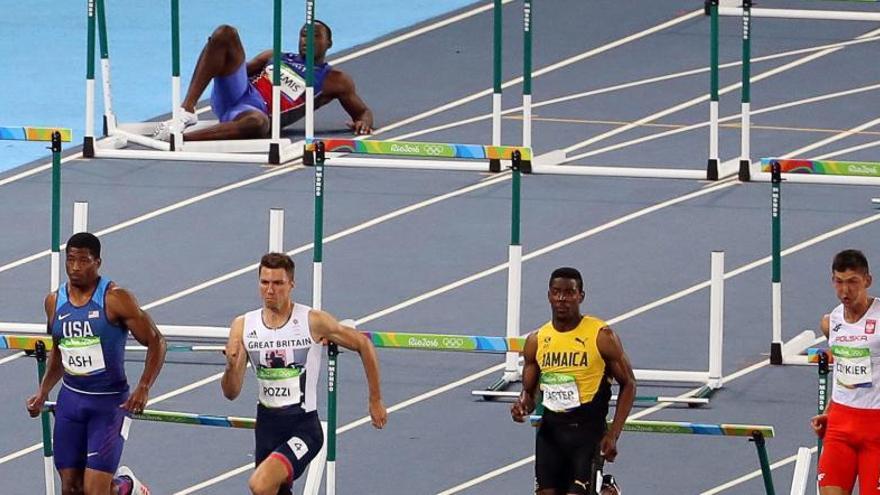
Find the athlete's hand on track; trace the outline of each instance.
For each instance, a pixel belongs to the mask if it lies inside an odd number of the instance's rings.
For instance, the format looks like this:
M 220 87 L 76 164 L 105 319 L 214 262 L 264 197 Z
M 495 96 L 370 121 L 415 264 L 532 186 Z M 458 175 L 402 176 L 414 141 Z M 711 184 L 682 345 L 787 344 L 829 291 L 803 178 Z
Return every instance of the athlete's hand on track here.
M 828 418 L 827 414 L 820 414 L 822 415 L 817 415 L 811 418 L 811 425 L 815 433 L 820 439 L 823 438 L 827 429 L 827 424 Z
M 372 133 L 372 128 L 363 121 L 357 120 L 359 121 L 350 122 L 352 121 L 347 122 L 347 125 L 352 132 L 356 135 L 367 135 Z
M 145 407 L 148 399 L 149 390 L 146 386 L 138 385 L 134 391 L 124 403 L 119 406 L 133 414 L 139 414 L 143 413 Z
M 374 427 L 381 430 L 387 423 L 387 411 L 381 399 L 377 400 L 371 400 L 369 406 L 369 410 L 371 418 L 371 422 Z
M 46 399 L 40 392 L 28 398 L 26 404 L 27 409 L 30 417 L 37 417 L 41 412 Z

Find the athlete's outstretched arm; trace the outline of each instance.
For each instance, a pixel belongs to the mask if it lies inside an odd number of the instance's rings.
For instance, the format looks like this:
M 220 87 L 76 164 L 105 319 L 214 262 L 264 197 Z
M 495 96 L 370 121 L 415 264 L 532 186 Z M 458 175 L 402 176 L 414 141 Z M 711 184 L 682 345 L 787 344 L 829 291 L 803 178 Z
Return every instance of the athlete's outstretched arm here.
M 387 421 L 387 412 L 381 398 L 380 377 L 378 359 L 374 346 L 368 338 L 353 328 L 340 324 L 337 320 L 327 313 L 319 310 L 311 310 L 309 316 L 309 321 L 313 336 L 317 340 L 327 340 L 348 349 L 359 353 L 364 369 L 369 389 L 369 410 L 373 426 L 380 429 L 384 427 Z
M 46 371 L 42 381 L 36 394 L 28 398 L 27 403 L 27 409 L 31 417 L 38 416 L 51 391 L 63 375 L 63 367 L 61 361 L 60 351 L 56 341 L 54 342 L 52 348 L 49 352 Z M 44 307 L 47 319 L 47 333 L 51 334 L 51 327 L 55 312 L 56 295 L 54 292 L 47 295 L 44 301 Z
M 519 422 L 524 422 L 527 415 L 531 413 L 535 408 L 535 395 L 540 375 L 540 369 L 536 360 L 537 344 L 537 331 L 529 334 L 526 340 L 523 351 L 524 363 L 522 378 L 523 389 L 519 397 L 514 403 L 511 408 L 511 414 L 514 421 Z
M 358 135 L 371 134 L 373 129 L 373 113 L 357 92 L 353 79 L 347 74 L 338 70 L 332 70 L 324 83 L 324 90 L 330 98 L 337 98 L 352 120 L 347 124 L 353 133 Z M 315 108 L 325 103 L 326 98 L 319 98 Z
M 160 332 L 150 316 L 142 310 L 133 294 L 126 290 L 118 287 L 112 287 L 107 293 L 106 299 L 108 319 L 112 321 L 116 321 L 129 330 L 134 338 L 141 344 L 147 347 L 144 369 L 138 384 L 122 407 L 133 413 L 141 413 L 146 405 L 150 388 L 154 383 L 165 361 L 166 347 L 165 339 Z
M 606 370 L 615 380 L 619 386 L 618 394 L 612 426 L 603 438 L 600 446 L 601 452 L 607 461 L 613 462 L 617 454 L 616 442 L 623 430 L 624 424 L 632 409 L 636 392 L 636 382 L 633 369 L 629 360 L 617 335 L 608 327 L 604 327 L 600 330 L 597 342 L 599 351 L 606 364 Z
M 225 351 L 227 362 L 221 381 L 221 386 L 224 395 L 227 399 L 232 400 L 236 399 L 240 394 L 242 387 L 246 368 L 247 358 L 247 354 L 243 344 L 244 316 L 239 316 L 232 323 Z

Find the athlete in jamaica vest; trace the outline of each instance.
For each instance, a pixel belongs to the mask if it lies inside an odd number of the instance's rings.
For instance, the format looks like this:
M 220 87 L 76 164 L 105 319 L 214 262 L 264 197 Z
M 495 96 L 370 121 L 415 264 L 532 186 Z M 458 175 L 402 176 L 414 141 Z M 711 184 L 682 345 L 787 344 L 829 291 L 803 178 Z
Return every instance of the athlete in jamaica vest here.
M 323 434 L 317 412 L 317 382 L 322 361 L 323 343 L 341 346 L 360 353 L 369 389 L 369 411 L 375 428 L 383 428 L 388 418 L 380 392 L 378 360 L 370 340 L 350 327 L 341 324 L 329 314 L 295 302 L 291 298 L 294 281 L 294 261 L 283 253 L 267 253 L 260 261 L 258 276 L 262 307 L 237 317 L 232 324 L 226 348 L 227 364 L 220 384 L 225 397 L 233 401 L 240 395 L 248 361 L 254 371 L 257 384 L 257 409 L 255 433 L 255 470 L 248 483 L 252 493 L 291 493 L 293 482 L 302 475 L 323 444 Z
M 617 455 L 617 441 L 634 402 L 636 386 L 633 370 L 618 338 L 603 320 L 581 314 L 580 307 L 585 295 L 582 278 L 577 270 L 565 267 L 551 273 L 548 294 L 553 319 L 527 337 L 524 349 L 523 391 L 510 410 L 514 421 L 523 422 L 534 409 L 538 390 L 542 393 L 543 415 L 536 439 L 536 459 L 535 463 L 536 493 L 540 495 L 597 493 L 592 484 L 596 478 L 593 466 L 597 455 L 612 463 Z M 611 379 L 617 382 L 620 391 L 611 428 L 605 427 L 611 394 Z
M 54 461 L 61 478 L 63 493 L 78 493 L 84 485 L 102 487 L 100 491 L 122 495 L 142 495 L 150 493 L 126 466 L 119 466 L 124 442 L 129 435 L 130 414 L 143 412 L 150 390 L 164 362 L 165 342 L 152 320 L 138 305 L 133 295 L 98 274 L 101 247 L 98 238 L 88 233 L 77 233 L 67 241 L 65 267 L 69 281 L 45 298 L 45 308 L 53 345 L 44 377 L 37 393 L 28 400 L 27 407 L 31 416 L 36 417 L 40 412 L 50 392 L 58 381 L 62 382 L 55 409 L 54 446 Z M 129 333 L 147 349 L 143 374 L 133 390 L 129 389 L 124 366 L 125 345 Z

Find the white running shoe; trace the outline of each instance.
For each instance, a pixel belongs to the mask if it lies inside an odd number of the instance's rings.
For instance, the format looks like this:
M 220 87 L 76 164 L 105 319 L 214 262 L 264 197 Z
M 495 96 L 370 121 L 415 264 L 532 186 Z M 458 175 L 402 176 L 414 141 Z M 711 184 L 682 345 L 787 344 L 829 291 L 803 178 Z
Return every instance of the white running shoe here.
M 186 128 L 194 125 L 198 123 L 198 117 L 195 113 L 189 112 L 180 107 L 179 112 L 179 116 L 177 119 L 173 118 L 158 124 L 153 134 L 153 138 L 162 141 L 170 142 L 170 136 L 176 132 L 183 132 Z
M 150 490 L 135 477 L 131 469 L 126 466 L 120 466 L 116 472 L 115 477 L 128 477 L 132 483 L 131 495 L 150 495 Z

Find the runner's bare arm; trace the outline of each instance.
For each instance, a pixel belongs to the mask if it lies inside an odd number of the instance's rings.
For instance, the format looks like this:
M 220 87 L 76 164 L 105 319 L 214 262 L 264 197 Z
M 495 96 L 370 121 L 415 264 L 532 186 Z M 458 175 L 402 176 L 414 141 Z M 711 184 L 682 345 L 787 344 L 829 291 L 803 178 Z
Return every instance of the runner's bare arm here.
M 165 339 L 150 316 L 141 309 L 136 299 L 132 293 L 120 287 L 112 286 L 106 294 L 107 316 L 110 321 L 116 321 L 129 330 L 134 338 L 141 344 L 147 347 L 144 368 L 140 379 L 132 394 L 122 407 L 136 413 L 141 412 L 146 404 L 149 391 L 155 382 L 165 361 L 166 347 Z
M 232 323 L 225 351 L 227 362 L 221 381 L 221 387 L 226 398 L 230 400 L 236 399 L 239 395 L 241 391 L 243 383 L 247 360 L 247 355 L 242 340 L 244 325 L 244 316 L 239 316 Z
M 368 338 L 353 328 L 341 324 L 333 317 L 324 311 L 312 310 L 309 315 L 309 321 L 313 336 L 317 340 L 327 340 L 348 349 L 359 353 L 364 369 L 369 390 L 369 408 L 373 426 L 383 428 L 387 421 L 387 412 L 382 401 L 378 358 L 374 347 Z
M 524 363 L 522 378 L 523 389 L 520 395 L 511 408 L 511 415 L 515 422 L 523 422 L 526 416 L 534 410 L 535 406 L 535 395 L 540 375 L 540 369 L 536 359 L 537 347 L 537 335 L 535 331 L 527 336 L 523 351 Z
M 606 371 L 619 385 L 618 397 L 612 424 L 602 442 L 602 454 L 608 461 L 613 462 L 617 454 L 616 442 L 620 435 L 633 406 L 636 392 L 636 382 L 633 369 L 629 360 L 617 335 L 608 327 L 603 327 L 600 331 L 597 341 L 599 351 L 606 364 Z

